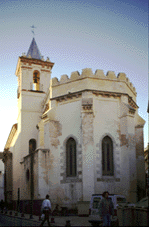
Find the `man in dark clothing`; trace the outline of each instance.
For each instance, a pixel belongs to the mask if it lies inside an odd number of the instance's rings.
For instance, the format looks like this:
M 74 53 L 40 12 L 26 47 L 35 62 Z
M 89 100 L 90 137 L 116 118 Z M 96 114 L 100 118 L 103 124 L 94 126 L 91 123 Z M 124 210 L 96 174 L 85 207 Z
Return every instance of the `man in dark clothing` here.
M 108 198 L 109 194 L 107 191 L 102 194 L 103 199 L 101 201 L 98 208 L 99 210 L 99 214 L 101 218 L 102 220 L 103 218 L 103 226 L 110 226 L 111 224 L 111 214 L 113 217 L 114 213 L 114 206 L 112 201 L 109 197 Z
M 49 217 L 51 210 L 51 203 L 49 199 L 49 195 L 46 195 L 46 199 L 44 200 L 42 204 L 41 211 L 45 216 L 43 221 L 42 222 L 40 226 L 43 226 L 44 222 L 47 220 L 49 226 L 50 226 Z

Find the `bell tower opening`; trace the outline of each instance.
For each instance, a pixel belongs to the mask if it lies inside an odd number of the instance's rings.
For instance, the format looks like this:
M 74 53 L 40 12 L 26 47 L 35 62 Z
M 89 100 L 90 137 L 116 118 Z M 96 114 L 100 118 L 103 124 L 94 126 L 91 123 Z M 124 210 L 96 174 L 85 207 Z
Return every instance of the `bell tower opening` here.
M 38 91 L 39 91 L 40 87 L 40 75 L 39 71 L 35 70 L 33 73 L 33 90 Z

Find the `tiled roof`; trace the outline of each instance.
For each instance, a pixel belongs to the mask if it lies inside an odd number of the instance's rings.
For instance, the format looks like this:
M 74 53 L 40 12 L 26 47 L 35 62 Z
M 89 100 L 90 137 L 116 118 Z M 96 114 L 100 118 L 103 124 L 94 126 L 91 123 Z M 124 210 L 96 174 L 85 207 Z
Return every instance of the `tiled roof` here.
M 32 58 L 41 60 L 42 57 L 39 50 L 35 40 L 33 37 L 33 39 L 30 46 L 28 51 L 27 56 L 28 58 L 30 56 Z

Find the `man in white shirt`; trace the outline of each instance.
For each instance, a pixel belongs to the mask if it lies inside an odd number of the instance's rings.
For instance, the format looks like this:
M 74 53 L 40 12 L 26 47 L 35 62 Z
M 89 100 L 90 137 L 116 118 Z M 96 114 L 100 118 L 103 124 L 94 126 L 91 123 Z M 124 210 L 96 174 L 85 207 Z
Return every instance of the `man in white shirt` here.
M 44 200 L 42 204 L 41 211 L 45 216 L 43 221 L 42 222 L 40 226 L 43 226 L 44 222 L 47 220 L 49 226 L 50 226 L 49 217 L 49 215 L 51 211 L 51 203 L 49 199 L 49 195 L 46 195 L 46 199 Z

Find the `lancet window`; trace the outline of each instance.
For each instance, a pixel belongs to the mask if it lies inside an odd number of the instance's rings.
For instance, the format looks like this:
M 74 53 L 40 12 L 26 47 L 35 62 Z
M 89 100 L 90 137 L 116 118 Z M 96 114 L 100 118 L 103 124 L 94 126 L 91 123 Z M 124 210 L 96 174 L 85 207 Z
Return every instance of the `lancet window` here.
M 108 136 L 107 136 L 103 138 L 102 143 L 102 175 L 105 176 L 112 176 L 114 175 L 114 171 L 113 156 L 113 143 L 110 137 Z
M 66 176 L 69 177 L 75 177 L 76 175 L 76 142 L 73 138 L 69 138 L 67 141 L 66 146 Z

